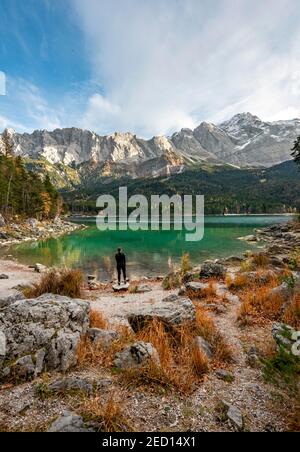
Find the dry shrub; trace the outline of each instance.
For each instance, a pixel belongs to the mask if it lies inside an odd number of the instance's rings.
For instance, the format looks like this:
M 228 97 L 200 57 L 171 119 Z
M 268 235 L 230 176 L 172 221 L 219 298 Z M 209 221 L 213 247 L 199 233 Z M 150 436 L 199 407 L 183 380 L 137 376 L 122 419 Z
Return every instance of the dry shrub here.
M 189 272 L 191 271 L 192 267 L 190 259 L 190 257 L 189 253 L 184 253 L 181 259 L 181 271 L 182 275 L 184 275 Z
M 251 285 L 251 281 L 248 275 L 244 273 L 238 273 L 233 277 L 229 275 L 226 279 L 226 283 L 229 290 L 241 290 Z
M 239 311 L 238 319 L 242 325 L 249 325 L 266 320 L 277 321 L 275 320 L 280 320 L 284 302 L 284 298 L 278 293 L 272 293 L 271 291 L 274 286 L 272 283 L 266 286 L 254 288 L 244 292 L 241 297 L 242 301 L 242 305 Z
M 80 341 L 77 347 L 77 366 L 80 368 L 85 368 L 88 366 L 103 366 L 108 361 L 108 357 L 103 348 L 100 344 L 95 345 L 86 335 Z
M 108 323 L 101 312 L 93 310 L 91 310 L 90 315 L 90 327 L 93 328 L 104 329 L 108 329 Z
M 101 343 L 95 344 L 91 341 L 89 337 L 87 336 L 82 337 L 77 348 L 77 364 L 79 368 L 86 368 L 87 366 L 94 367 L 105 367 L 112 368 L 114 359 L 116 353 L 122 350 L 126 346 L 131 343 L 135 342 L 135 336 L 126 326 L 121 327 L 117 330 L 118 334 L 118 339 L 112 343 L 109 348 L 103 348 L 103 345 Z
M 60 272 L 52 270 L 46 273 L 41 278 L 40 282 L 36 283 L 31 287 L 25 290 L 25 296 L 29 298 L 36 298 L 44 294 L 48 293 L 65 296 L 73 298 L 81 298 L 82 294 L 83 275 L 81 271 L 77 270 L 63 270 Z
M 264 268 L 268 266 L 270 261 L 268 256 L 264 253 L 263 252 L 259 253 L 254 253 L 252 256 L 252 261 L 256 268 Z
M 295 294 L 290 304 L 286 308 L 282 317 L 282 321 L 287 324 L 293 326 L 296 330 L 300 330 L 300 294 Z
M 207 373 L 208 373 L 209 369 L 209 362 L 207 356 L 201 350 L 199 347 L 193 347 L 192 352 L 192 361 L 194 369 L 197 375 L 202 376 Z
M 162 285 L 164 290 L 172 290 L 180 287 L 181 285 L 181 277 L 178 273 L 174 272 L 170 272 L 164 279 Z
M 86 399 L 80 407 L 80 413 L 86 422 L 92 422 L 96 425 L 99 432 L 129 432 L 134 431 L 132 424 L 128 417 L 128 414 L 124 412 L 124 408 L 119 400 L 113 398 L 104 404 L 102 403 L 99 395 L 95 397 Z
M 196 292 L 192 290 L 187 289 L 187 296 L 191 299 L 196 301 L 199 300 L 210 300 L 218 298 L 217 291 L 217 281 L 214 279 L 208 281 L 208 286 L 204 288 L 200 291 Z
M 215 362 L 232 362 L 233 356 L 233 352 L 231 348 L 227 343 L 221 334 L 217 330 L 213 321 L 206 311 L 197 305 L 196 310 L 196 325 L 197 335 L 203 337 L 212 347 L 214 355 Z

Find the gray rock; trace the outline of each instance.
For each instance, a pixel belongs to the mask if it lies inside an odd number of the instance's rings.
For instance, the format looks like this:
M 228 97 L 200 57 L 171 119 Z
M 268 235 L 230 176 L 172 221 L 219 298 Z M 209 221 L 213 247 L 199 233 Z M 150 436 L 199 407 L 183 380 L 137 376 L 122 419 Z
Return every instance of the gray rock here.
M 9 278 L 9 276 L 5 274 L 0 274 L 0 280 L 8 280 Z
M 0 331 L 0 359 L 3 359 L 6 355 L 6 337 L 4 333 L 5 332 Z
M 220 369 L 216 371 L 215 374 L 220 380 L 223 380 L 229 383 L 233 382 L 235 378 L 232 373 L 229 372 L 223 369 Z
M 178 298 L 172 298 L 172 301 L 165 299 L 161 303 L 149 304 L 141 304 L 135 307 L 133 312 L 128 315 L 128 321 L 130 325 L 135 332 L 139 331 L 153 319 L 157 318 L 170 327 L 180 325 L 187 322 L 194 322 L 196 318 L 196 311 L 192 302 L 189 298 L 176 296 Z
M 187 292 L 188 291 L 190 291 L 199 296 L 201 296 L 201 293 L 208 287 L 207 284 L 198 282 L 188 282 L 186 285 Z
M 145 284 L 138 286 L 136 290 L 136 293 L 147 293 L 152 291 L 152 288 L 148 285 Z
M 35 373 L 35 366 L 32 359 L 31 355 L 28 355 L 18 359 L 13 365 L 11 369 L 15 378 L 18 378 L 26 380 L 33 378 Z
M 43 274 L 41 273 L 45 273 L 49 270 L 48 269 L 46 266 L 39 263 L 36 263 L 34 267 L 33 267 L 35 271 L 35 272 L 39 273 Z
M 127 292 L 130 286 L 128 283 L 126 284 L 117 285 L 119 284 L 112 285 L 114 286 L 112 287 L 114 292 L 120 292 L 124 291 Z
M 90 305 L 87 301 L 72 299 L 56 295 L 46 294 L 36 299 L 30 300 L 20 300 L 13 303 L 0 310 L 0 330 L 6 335 L 6 359 L 12 362 L 20 357 L 28 355 L 32 356 L 36 353 L 37 367 L 37 372 L 40 372 L 40 368 L 42 361 L 46 371 L 57 370 L 64 372 L 71 368 L 77 361 L 77 348 L 81 335 L 85 334 L 89 325 L 89 317 Z M 45 353 L 44 360 L 42 356 L 42 348 Z
M 32 218 L 31 218 L 27 220 L 28 227 L 29 225 L 30 227 L 35 229 L 36 228 L 37 228 L 38 223 L 36 219 Z
M 116 354 L 114 364 L 116 368 L 123 369 L 128 369 L 141 366 L 145 364 L 150 361 L 154 362 L 156 365 L 160 365 L 159 355 L 157 351 L 152 344 L 143 342 L 139 342 L 127 347 L 121 352 Z
M 6 225 L 6 222 L 2 214 L 0 214 L 0 227 L 2 227 Z
M 283 348 L 287 351 L 290 352 L 294 344 L 296 343 L 297 339 L 296 340 L 297 331 L 288 325 L 281 323 L 274 323 L 272 327 L 272 334 L 275 341 L 278 346 Z M 294 337 L 295 339 L 292 338 Z
M 93 386 L 90 381 L 85 379 L 73 377 L 67 377 L 67 378 L 59 380 L 48 385 L 48 389 L 50 392 L 57 393 L 65 393 L 69 391 L 78 391 L 83 392 L 89 395 L 93 394 Z
M 178 294 L 178 296 L 183 297 L 185 297 L 187 293 L 187 290 L 185 286 L 183 286 L 179 289 Z
M 43 371 L 45 363 L 45 358 L 46 354 L 45 349 L 41 349 L 40 351 L 39 349 L 35 355 L 35 377 L 39 376 Z
M 260 362 L 259 353 L 256 347 L 251 347 L 247 353 L 246 358 L 246 362 L 249 366 L 254 368 L 259 366 L 261 361 Z
M 54 433 L 63 432 L 72 433 L 83 432 L 87 433 L 89 432 L 93 432 L 93 430 L 85 426 L 84 422 L 82 417 L 74 413 L 67 411 L 65 411 L 50 427 L 48 430 L 49 433 Z
M 216 263 L 211 262 L 207 262 L 202 265 L 200 274 L 200 278 L 224 278 L 226 275 L 226 269 L 223 265 Z
M 227 308 L 224 306 L 220 304 L 214 303 L 210 303 L 205 305 L 206 308 L 211 309 L 216 312 L 216 313 L 220 315 L 228 313 L 227 312 Z
M 17 301 L 25 299 L 25 297 L 23 293 L 19 291 L 15 291 L 12 295 L 10 290 L 9 293 L 10 295 L 3 296 L 3 293 L 0 297 L 0 309 L 4 308 L 9 305 L 12 304 Z
M 222 401 L 222 403 L 226 417 L 233 429 L 237 431 L 243 431 L 244 427 L 244 418 L 240 410 L 234 405 L 230 404 L 225 401 Z
M 105 348 L 109 348 L 113 342 L 117 340 L 119 336 L 117 332 L 116 331 L 99 329 L 95 328 L 90 328 L 87 333 L 89 338 L 96 344 L 100 344 Z
M 202 337 L 201 336 L 197 336 L 194 341 L 193 346 L 197 348 L 206 355 L 206 356 L 210 361 L 213 357 L 213 353 L 211 345 Z

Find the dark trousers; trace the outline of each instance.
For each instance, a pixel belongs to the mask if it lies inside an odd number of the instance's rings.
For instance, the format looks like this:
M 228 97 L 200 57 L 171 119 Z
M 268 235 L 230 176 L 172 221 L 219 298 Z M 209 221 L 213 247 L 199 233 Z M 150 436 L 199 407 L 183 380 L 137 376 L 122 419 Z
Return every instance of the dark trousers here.
M 125 283 L 126 281 L 126 267 L 127 266 L 123 265 L 118 266 L 120 265 L 117 266 L 118 278 L 118 282 L 120 285 L 121 279 L 121 273 L 123 273 L 124 281 Z

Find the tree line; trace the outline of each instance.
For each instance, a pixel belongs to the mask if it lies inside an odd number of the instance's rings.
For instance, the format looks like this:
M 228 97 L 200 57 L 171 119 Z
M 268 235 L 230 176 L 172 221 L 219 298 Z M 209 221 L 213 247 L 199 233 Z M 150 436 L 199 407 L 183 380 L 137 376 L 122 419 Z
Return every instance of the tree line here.
M 14 146 L 8 131 L 6 130 L 2 135 L 1 151 L 0 156 L 0 213 L 8 218 L 15 215 L 18 215 L 25 218 L 33 217 L 41 220 L 45 220 L 54 218 L 61 213 L 62 207 L 62 198 L 52 184 L 48 174 L 43 179 L 25 168 L 22 158 L 13 154 Z

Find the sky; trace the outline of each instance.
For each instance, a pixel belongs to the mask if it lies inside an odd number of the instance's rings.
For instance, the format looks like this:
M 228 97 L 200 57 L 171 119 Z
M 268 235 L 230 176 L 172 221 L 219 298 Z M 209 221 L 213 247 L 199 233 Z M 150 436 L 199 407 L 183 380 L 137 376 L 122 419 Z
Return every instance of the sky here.
M 20 132 L 31 132 L 36 129 L 53 129 L 61 127 L 79 127 L 92 130 L 102 135 L 128 131 L 147 138 L 155 135 L 170 134 L 183 128 L 195 128 L 203 121 L 219 123 L 241 112 L 250 112 L 267 121 L 300 118 L 300 0 L 54 0 L 0 0 L 0 130 L 9 126 Z M 6 82 L 6 96 L 4 89 L 4 74 Z

